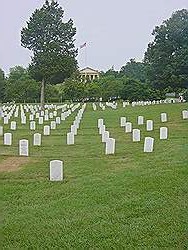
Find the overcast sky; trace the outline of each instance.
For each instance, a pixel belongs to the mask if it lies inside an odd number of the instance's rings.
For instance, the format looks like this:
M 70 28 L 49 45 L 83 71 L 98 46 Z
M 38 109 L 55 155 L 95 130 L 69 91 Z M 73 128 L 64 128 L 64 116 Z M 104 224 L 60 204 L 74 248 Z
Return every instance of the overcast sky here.
M 64 20 L 66 21 L 70 18 L 72 18 L 77 29 L 76 42 L 77 47 L 86 42 L 87 42 L 87 48 L 81 49 L 77 58 L 81 69 L 87 65 L 99 70 L 106 70 L 114 66 L 118 71 L 131 57 L 141 61 L 148 44 L 152 39 L 151 33 L 154 27 L 161 24 L 163 20 L 169 18 L 174 11 L 184 8 L 188 8 L 188 0 L 58 0 L 59 3 L 65 11 Z M 10 67 L 17 65 L 21 65 L 27 67 L 30 61 L 30 53 L 27 49 L 20 47 L 20 31 L 25 25 L 34 10 L 41 7 L 45 0 L 0 0 L 1 4 L 0 25 L 0 67 L 7 73 Z

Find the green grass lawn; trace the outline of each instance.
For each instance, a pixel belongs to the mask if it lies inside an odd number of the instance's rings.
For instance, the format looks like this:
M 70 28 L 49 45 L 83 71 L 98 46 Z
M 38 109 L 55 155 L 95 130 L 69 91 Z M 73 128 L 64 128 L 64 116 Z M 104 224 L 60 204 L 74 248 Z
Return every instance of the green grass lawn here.
M 51 136 L 42 137 L 42 147 L 32 147 L 32 140 L 33 131 L 29 131 L 29 125 L 18 125 L 18 130 L 13 132 L 13 143 L 11 147 L 3 145 L 3 138 L 0 136 L 0 163 L 9 157 L 18 156 L 18 140 L 24 138 L 29 139 L 30 147 L 30 160 L 20 170 L 12 172 L 1 172 L 2 220 L 2 230 L 3 234 L 2 249 L 151 249 L 158 249 L 162 248 L 171 249 L 188 249 L 188 120 L 182 120 L 181 110 L 187 109 L 188 104 L 178 104 L 158 105 L 142 107 L 129 107 L 123 108 L 119 105 L 117 111 L 109 108 L 102 112 L 99 108 L 93 112 L 91 104 L 87 104 L 78 134 L 75 138 L 75 145 L 66 146 L 66 135 L 78 110 L 59 125 L 56 130 L 52 132 Z M 106 156 L 104 146 L 98 133 L 97 124 L 97 118 L 103 118 L 107 129 L 112 137 L 116 139 L 116 155 Z M 49 162 L 54 159 L 63 160 L 64 164 L 64 182 L 49 182 Z M 141 129 L 141 142 L 132 142 L 131 134 L 125 133 L 119 122 L 121 116 L 126 116 L 129 121 L 133 122 L 133 127 Z M 137 115 L 143 115 L 145 119 L 154 119 L 154 131 L 147 132 L 144 125 L 138 126 L 136 121 Z M 155 138 L 153 153 L 143 153 L 144 136 L 150 136 Z M 169 140 L 159 140 L 159 130 L 160 126 L 167 126 L 169 130 Z M 168 114 L 168 123 L 160 123 L 160 115 L 163 111 Z M 38 124 L 36 132 L 43 132 L 43 126 Z M 11 131 L 6 124 L 3 132 Z

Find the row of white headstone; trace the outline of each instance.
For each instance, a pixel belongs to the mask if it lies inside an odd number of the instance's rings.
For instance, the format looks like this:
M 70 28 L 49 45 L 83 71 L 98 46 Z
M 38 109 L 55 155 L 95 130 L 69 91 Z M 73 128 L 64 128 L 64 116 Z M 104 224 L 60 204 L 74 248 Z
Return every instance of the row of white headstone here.
M 104 144 L 105 142 L 105 153 L 106 155 L 110 154 L 114 154 L 115 152 L 115 140 L 114 138 L 110 138 L 109 135 L 109 131 L 107 131 L 104 123 L 104 121 L 101 117 L 101 119 L 98 119 L 98 124 L 99 134 L 101 135 L 101 139 Z
M 151 101 L 135 101 L 137 102 L 133 101 L 131 104 L 129 101 L 124 101 L 123 104 L 124 109 L 127 105 L 128 106 L 131 105 L 132 107 L 139 106 L 153 105 L 158 104 L 156 105 L 161 104 L 167 104 L 176 103 L 176 101 L 174 100 L 155 100 Z
M 25 112 L 29 112 L 29 121 L 33 121 L 35 117 L 37 120 L 38 118 L 38 123 L 42 125 L 44 121 L 48 121 L 49 119 L 53 119 L 53 117 L 56 117 L 56 123 L 60 123 L 60 118 L 55 116 L 59 115 L 58 114 L 56 110 L 61 109 L 61 120 L 63 120 L 64 113 L 65 114 L 66 114 L 65 110 L 69 108 L 71 109 L 67 110 L 70 112 L 71 110 L 72 112 L 77 108 L 78 108 L 80 104 L 78 104 L 74 106 L 74 104 L 69 105 L 65 104 L 66 105 L 55 106 L 55 110 L 51 111 L 50 111 L 47 109 L 43 110 L 42 111 L 40 105 L 38 108 L 34 109 L 32 105 L 31 105 L 27 107 L 27 105 L 24 105 L 24 108 L 22 105 L 18 106 L 15 105 L 8 109 L 8 111 L 6 111 L 2 112 L 1 116 L 3 117 L 4 124 L 8 124 L 11 117 L 13 116 L 17 118 L 19 115 L 19 108 L 20 106 L 21 120 L 21 124 L 26 124 L 27 122 L 27 118 Z M 49 108 L 52 108 L 53 105 L 49 105 Z M 3 108 L 6 110 L 6 107 Z
M 81 120 L 83 116 L 84 110 L 85 112 L 86 104 L 83 104 L 82 108 L 79 110 L 77 116 L 76 116 L 74 121 L 72 125 L 71 124 L 70 132 L 67 133 L 67 145 L 74 145 L 75 141 L 75 135 L 77 135 L 77 131 L 79 128 Z

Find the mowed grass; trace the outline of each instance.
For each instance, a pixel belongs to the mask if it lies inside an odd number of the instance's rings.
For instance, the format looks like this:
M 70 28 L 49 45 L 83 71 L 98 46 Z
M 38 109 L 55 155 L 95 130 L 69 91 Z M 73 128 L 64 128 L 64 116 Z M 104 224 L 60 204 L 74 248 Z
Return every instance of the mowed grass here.
M 18 125 L 18 130 L 13 132 L 13 143 L 11 147 L 3 145 L 3 138 L 0 136 L 0 162 L 9 157 L 18 155 L 18 140 L 25 138 L 30 140 L 30 161 L 18 171 L 1 173 L 3 224 L 2 222 L 3 240 L 2 249 L 145 249 L 149 248 L 184 249 L 188 248 L 188 127 L 188 120 L 183 120 L 181 111 L 188 108 L 188 104 L 174 104 L 123 108 L 119 105 L 117 111 L 109 108 L 102 112 L 98 106 L 97 112 L 92 110 L 91 104 L 87 104 L 78 134 L 75 139 L 75 145 L 70 146 L 66 145 L 66 136 L 77 112 L 73 114 L 65 121 L 48 137 L 43 137 L 41 147 L 32 147 L 32 135 L 35 133 L 28 130 L 29 125 Z M 97 124 L 97 118 L 103 118 L 111 137 L 116 138 L 116 153 L 112 156 L 106 156 L 104 146 L 98 133 Z M 49 182 L 49 162 L 53 159 L 64 160 L 64 182 Z M 125 115 L 129 121 L 133 122 L 133 128 L 141 128 L 141 142 L 132 142 L 131 134 L 127 134 L 120 126 L 119 118 Z M 137 115 L 143 115 L 145 119 L 154 119 L 154 131 L 147 132 L 145 126 L 137 126 Z M 154 153 L 143 153 L 144 136 L 150 136 L 155 138 Z M 159 130 L 160 126 L 167 126 L 169 130 L 169 140 L 159 140 Z M 160 123 L 160 115 L 163 111 L 168 114 L 168 123 Z M 36 132 L 42 132 L 42 126 L 38 126 Z M 6 124 L 4 132 L 11 132 Z

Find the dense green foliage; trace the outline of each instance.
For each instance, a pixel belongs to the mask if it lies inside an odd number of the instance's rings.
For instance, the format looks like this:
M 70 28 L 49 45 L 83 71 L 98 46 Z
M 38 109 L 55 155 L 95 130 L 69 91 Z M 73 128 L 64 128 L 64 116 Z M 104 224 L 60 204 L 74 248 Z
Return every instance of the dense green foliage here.
M 148 45 L 147 53 L 146 51 L 145 56 L 145 62 L 147 66 L 147 76 L 152 85 L 158 88 L 162 88 L 162 89 L 170 87 L 175 90 L 178 88 L 188 88 L 188 10 L 184 9 L 175 12 L 168 20 L 164 21 L 161 26 L 156 26 L 152 34 L 154 35 L 154 41 Z
M 125 66 L 123 66 L 120 70 L 120 75 L 125 76 L 129 78 L 132 78 L 138 80 L 142 82 L 145 82 L 146 80 L 146 73 L 145 71 L 146 67 L 144 63 L 140 62 L 136 62 L 135 59 L 130 59 L 130 62 L 127 62 Z
M 18 130 L 13 133 L 13 146 L 3 146 L 3 141 L 0 136 L 0 161 L 2 165 L 4 160 L 15 161 L 14 157 L 18 155 L 18 140 L 24 138 L 29 139 L 30 147 L 30 156 L 27 162 L 20 166 L 18 171 L 1 173 L 2 198 L 1 213 L 3 218 L 2 225 L 3 236 L 1 241 L 2 249 L 187 249 L 188 245 L 187 236 L 187 227 L 188 209 L 187 205 L 188 181 L 188 170 L 187 166 L 188 158 L 188 144 L 187 121 L 181 119 L 181 111 L 187 108 L 187 104 L 171 104 L 167 105 L 155 105 L 145 107 L 123 108 L 119 106 L 117 110 L 107 108 L 102 112 L 97 104 L 97 112 L 92 111 L 91 105 L 88 106 L 81 122 L 81 126 L 75 139 L 75 145 L 66 146 L 66 133 L 69 132 L 76 113 L 64 121 L 48 136 L 42 138 L 42 147 L 32 146 L 33 133 L 42 133 L 43 126 L 37 124 L 37 131 L 28 131 L 29 125 L 20 125 L 20 119 L 15 119 L 18 123 Z M 141 142 L 133 142 L 130 133 L 125 133 L 119 122 L 120 116 L 125 116 L 133 123 L 133 127 L 137 128 L 137 115 L 143 115 L 145 119 L 152 119 L 154 123 L 154 131 L 146 132 L 145 124 L 140 126 L 141 132 Z M 112 137 L 116 139 L 116 154 L 112 156 L 105 156 L 104 151 L 104 146 L 98 133 L 97 124 L 97 118 L 104 118 L 105 124 Z M 53 159 L 64 160 L 64 181 L 59 183 L 49 182 L 49 162 Z M 169 140 L 159 140 L 159 128 L 165 124 L 160 122 L 160 113 L 167 112 L 169 122 L 165 123 L 169 130 Z M 154 153 L 143 153 L 143 141 L 145 136 L 155 137 Z M 9 125 L 5 125 L 5 132 L 10 132 Z M 17 156 L 16 161 L 24 159 Z
M 39 102 L 39 98 L 40 88 L 38 83 L 33 79 L 32 79 L 27 70 L 20 66 L 16 66 L 16 67 L 10 69 L 10 73 L 9 76 L 6 81 L 5 93 L 5 97 L 6 101 L 25 102 L 31 102 L 36 101 L 34 102 Z
M 75 58 L 77 54 L 74 44 L 74 37 L 76 33 L 76 29 L 73 25 L 73 21 L 71 19 L 67 22 L 62 21 L 64 13 L 63 9 L 59 5 L 56 1 L 50 1 L 50 2 L 46 0 L 44 4 L 41 9 L 37 9 L 32 15 L 27 23 L 26 27 L 22 29 L 21 34 L 21 43 L 23 47 L 27 48 L 33 52 L 32 62 L 29 67 L 30 74 L 38 81 L 42 81 L 41 96 L 41 102 L 44 102 L 44 84 L 49 83 L 58 83 L 63 82 L 65 78 L 70 77 L 72 73 L 76 70 L 77 66 L 77 62 Z
M 0 67 L 0 101 L 1 103 L 4 99 L 4 97 L 5 93 L 4 95 L 5 89 L 5 79 L 4 72 Z

